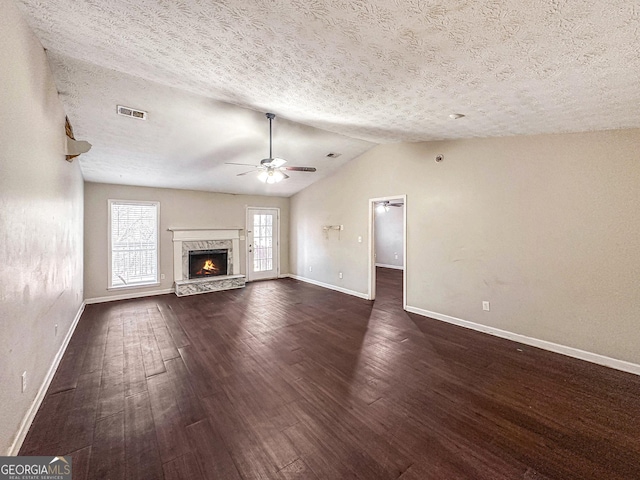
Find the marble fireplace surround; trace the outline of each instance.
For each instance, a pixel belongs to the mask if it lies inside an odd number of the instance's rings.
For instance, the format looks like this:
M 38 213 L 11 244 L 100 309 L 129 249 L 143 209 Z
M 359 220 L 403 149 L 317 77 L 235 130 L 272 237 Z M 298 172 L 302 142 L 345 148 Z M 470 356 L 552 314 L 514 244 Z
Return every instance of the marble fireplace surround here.
M 240 273 L 239 244 L 242 229 L 169 229 L 173 235 L 173 246 L 174 284 L 176 296 L 182 296 L 245 287 L 245 276 Z M 212 249 L 228 249 L 228 275 L 223 275 L 203 278 L 189 279 L 189 251 L 211 250 Z

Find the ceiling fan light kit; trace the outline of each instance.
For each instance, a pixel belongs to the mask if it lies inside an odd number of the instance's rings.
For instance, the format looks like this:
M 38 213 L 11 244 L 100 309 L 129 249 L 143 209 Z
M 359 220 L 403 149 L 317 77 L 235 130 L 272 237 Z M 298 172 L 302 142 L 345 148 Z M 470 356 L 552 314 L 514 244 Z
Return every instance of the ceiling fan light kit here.
M 275 117 L 274 113 L 266 113 L 266 116 L 269 121 L 269 157 L 261 160 L 259 165 L 244 164 L 228 162 L 229 165 L 240 165 L 254 167 L 253 170 L 237 174 L 237 176 L 241 176 L 246 175 L 255 171 L 259 171 L 257 178 L 261 181 L 268 184 L 274 184 L 286 179 L 291 178 L 282 170 L 290 171 L 313 172 L 317 171 L 315 167 L 284 166 L 286 160 L 279 158 L 274 158 L 272 154 L 272 122 Z
M 390 207 L 400 207 L 404 206 L 404 202 L 398 201 L 390 201 L 386 200 L 384 201 L 376 202 L 376 210 L 380 213 L 388 212 L 390 211 Z
M 270 184 L 277 183 L 284 179 L 289 178 L 287 175 L 280 171 L 273 168 L 268 169 L 263 171 L 258 175 L 258 179 L 263 182 Z

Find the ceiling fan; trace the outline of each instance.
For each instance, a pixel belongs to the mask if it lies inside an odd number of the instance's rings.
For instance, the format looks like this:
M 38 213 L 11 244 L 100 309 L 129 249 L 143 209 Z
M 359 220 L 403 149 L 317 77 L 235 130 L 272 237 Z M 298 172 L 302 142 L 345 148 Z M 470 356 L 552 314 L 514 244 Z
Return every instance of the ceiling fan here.
M 404 202 L 398 202 L 396 201 L 394 202 L 386 200 L 387 201 L 380 201 L 375 203 L 378 211 L 383 212 L 381 211 L 388 212 L 390 209 L 390 207 L 400 207 L 404 206 Z
M 225 162 L 229 165 L 237 165 L 253 167 L 253 169 L 236 175 L 241 176 L 258 171 L 258 179 L 266 183 L 276 183 L 290 177 L 284 171 L 316 172 L 316 167 L 284 166 L 286 160 L 279 158 L 274 158 L 272 154 L 272 122 L 276 115 L 272 113 L 266 113 L 269 123 L 269 157 L 261 160 L 259 165 L 255 165 L 239 163 Z

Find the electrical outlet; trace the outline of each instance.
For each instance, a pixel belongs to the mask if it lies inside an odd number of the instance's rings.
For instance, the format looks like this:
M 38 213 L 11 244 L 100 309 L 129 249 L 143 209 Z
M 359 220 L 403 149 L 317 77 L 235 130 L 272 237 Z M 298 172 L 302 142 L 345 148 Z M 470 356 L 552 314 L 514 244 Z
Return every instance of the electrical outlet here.
M 483 311 L 490 311 L 490 302 L 488 301 L 483 301 L 482 303 L 482 307 Z
M 22 379 L 22 392 L 23 394 L 26 390 L 27 386 L 27 373 L 28 372 L 24 371 L 21 377 Z
M 396 253 L 394 254 L 396 261 L 398 258 L 398 254 Z
M 312 266 L 309 266 L 309 272 L 312 272 Z
M 343 277 L 343 273 L 341 272 L 339 272 L 339 278 L 342 279 Z
M 161 280 L 164 280 L 165 278 L 165 274 L 161 274 Z
M 358 236 L 358 243 L 362 243 L 362 236 Z
M 58 326 L 56 323 L 54 327 L 55 336 L 57 336 L 58 332 Z

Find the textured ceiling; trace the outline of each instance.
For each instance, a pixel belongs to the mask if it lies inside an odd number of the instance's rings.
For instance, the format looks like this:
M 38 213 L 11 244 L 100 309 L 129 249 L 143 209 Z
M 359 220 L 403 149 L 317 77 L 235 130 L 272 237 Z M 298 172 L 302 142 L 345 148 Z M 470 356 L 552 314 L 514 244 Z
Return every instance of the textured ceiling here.
M 640 127 L 640 54 L 640 7 L 636 1 L 498 0 L 471 1 L 453 0 L 256 0 L 234 1 L 187 0 L 17 0 L 46 49 L 56 54 L 56 78 L 69 66 L 71 77 L 81 70 L 70 57 L 204 97 L 263 112 L 272 111 L 291 121 L 376 143 Z M 467 117 L 452 121 L 448 116 L 459 111 Z M 89 79 L 67 79 L 75 87 Z M 78 108 L 89 109 L 92 103 L 86 99 Z M 144 101 L 131 106 L 145 109 Z
M 250 171 L 250 167 L 225 165 L 225 161 L 256 164 L 269 155 L 269 123 L 263 113 L 211 99 L 49 52 L 48 57 L 54 72 L 59 91 L 73 124 L 75 137 L 88 140 L 94 145 L 91 151 L 79 157 L 85 180 L 94 182 L 250 194 L 290 196 L 333 172 L 349 160 L 369 149 L 373 144 L 278 118 L 273 121 L 273 155 L 289 160 L 287 165 L 313 166 L 319 170 L 315 173 L 287 172 L 291 178 L 278 184 L 267 185 L 248 175 L 237 177 L 238 173 Z M 148 120 L 142 120 L 116 115 L 116 105 L 144 108 L 148 113 Z M 330 151 L 343 154 L 336 159 L 325 157 Z

